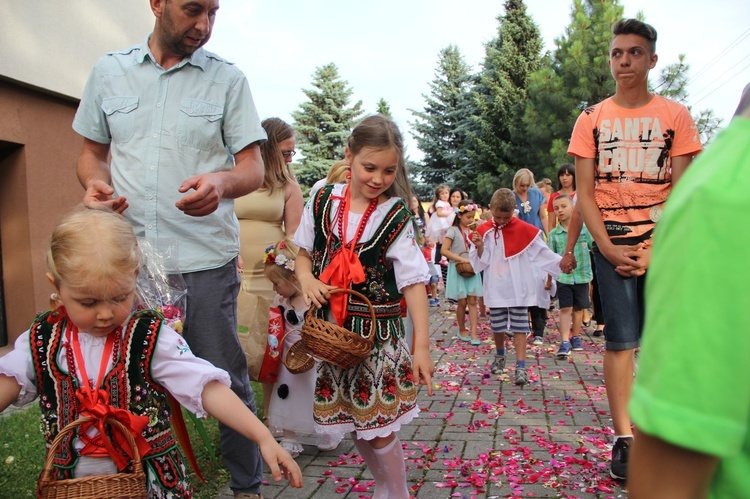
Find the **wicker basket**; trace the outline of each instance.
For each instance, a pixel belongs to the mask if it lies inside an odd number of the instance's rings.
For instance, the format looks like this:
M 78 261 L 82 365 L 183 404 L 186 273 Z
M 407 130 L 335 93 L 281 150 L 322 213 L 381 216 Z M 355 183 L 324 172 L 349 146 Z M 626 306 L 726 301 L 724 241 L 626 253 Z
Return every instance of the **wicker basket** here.
M 305 348 L 303 340 L 297 340 L 285 353 L 282 362 L 289 372 L 293 374 L 301 374 L 313 368 L 315 364 L 315 359 L 309 354 Z M 284 334 L 282 341 L 282 345 L 287 337 L 286 336 L 295 331 L 299 331 L 299 329 L 293 329 Z
M 373 342 L 370 338 L 373 330 L 376 326 L 375 311 L 367 297 L 356 291 L 347 289 L 334 289 L 331 293 L 347 293 L 355 295 L 367 304 L 370 311 L 372 323 L 370 333 L 366 336 L 361 336 L 348 330 L 343 327 L 314 316 L 315 307 L 311 307 L 307 312 L 302 330 L 302 337 L 306 350 L 316 357 L 345 369 L 351 368 L 369 356 L 373 346 Z
M 47 454 L 45 465 L 39 480 L 38 489 L 38 497 L 42 499 L 106 499 L 110 498 L 125 499 L 144 499 L 148 498 L 147 482 L 138 448 L 132 435 L 121 423 L 113 418 L 107 418 L 107 423 L 111 425 L 124 434 L 133 451 L 133 473 L 120 473 L 112 475 L 102 475 L 60 480 L 53 480 L 54 473 L 53 462 L 56 450 L 67 433 L 72 433 L 79 425 L 94 420 L 89 417 L 82 417 L 71 423 L 61 430 L 51 444 Z
M 475 275 L 475 272 L 473 268 L 470 263 L 466 262 L 456 262 L 456 269 L 457 273 L 463 277 L 471 277 Z M 459 256 L 463 255 L 468 253 L 466 251 L 459 253 Z

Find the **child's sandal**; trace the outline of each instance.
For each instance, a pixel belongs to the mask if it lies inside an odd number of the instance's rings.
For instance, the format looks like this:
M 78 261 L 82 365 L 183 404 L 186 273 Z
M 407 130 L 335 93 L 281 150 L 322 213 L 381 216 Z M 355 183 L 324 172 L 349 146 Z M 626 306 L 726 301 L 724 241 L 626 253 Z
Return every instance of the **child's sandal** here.
M 294 458 L 298 457 L 304 449 L 300 443 L 294 439 L 288 438 L 283 438 L 280 443 L 281 447 L 288 452 Z

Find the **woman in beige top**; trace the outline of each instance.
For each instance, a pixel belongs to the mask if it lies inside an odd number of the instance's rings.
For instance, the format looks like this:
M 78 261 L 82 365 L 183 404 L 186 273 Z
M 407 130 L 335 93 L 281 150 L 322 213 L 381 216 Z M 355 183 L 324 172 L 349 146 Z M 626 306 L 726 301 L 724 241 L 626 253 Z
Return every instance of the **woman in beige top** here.
M 239 220 L 240 228 L 240 255 L 239 266 L 244 275 L 244 287 L 248 291 L 273 301 L 275 293 L 270 282 L 263 276 L 265 249 L 286 238 L 292 238 L 300 222 L 303 209 L 303 195 L 290 166 L 295 152 L 296 137 L 292 127 L 279 118 L 267 118 L 261 123 L 269 139 L 261 145 L 261 153 L 265 168 L 265 176 L 262 188 L 235 200 L 235 212 Z M 272 383 L 263 383 L 264 400 L 266 404 L 266 414 L 268 414 L 268 404 L 271 398 Z

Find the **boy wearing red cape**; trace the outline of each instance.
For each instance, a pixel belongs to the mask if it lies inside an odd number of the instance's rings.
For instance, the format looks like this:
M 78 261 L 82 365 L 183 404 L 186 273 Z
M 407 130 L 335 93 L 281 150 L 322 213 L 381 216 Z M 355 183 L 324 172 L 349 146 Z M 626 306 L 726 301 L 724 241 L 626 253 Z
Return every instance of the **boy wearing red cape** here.
M 496 354 L 490 369 L 493 374 L 501 374 L 505 366 L 505 335 L 512 336 L 516 353 L 515 384 L 521 386 L 530 382 L 525 362 L 526 354 L 526 336 L 530 333 L 528 307 L 536 304 L 536 292 L 537 284 L 532 266 L 537 266 L 554 277 L 560 272 L 560 256 L 549 249 L 541 236 L 541 230 L 514 217 L 515 197 L 511 190 L 503 188 L 495 191 L 490 203 L 492 219 L 480 225 L 472 236 L 473 246 L 469 253 L 470 261 L 476 272 L 484 271 L 483 288 L 485 305 L 489 309 L 491 326 L 496 346 Z

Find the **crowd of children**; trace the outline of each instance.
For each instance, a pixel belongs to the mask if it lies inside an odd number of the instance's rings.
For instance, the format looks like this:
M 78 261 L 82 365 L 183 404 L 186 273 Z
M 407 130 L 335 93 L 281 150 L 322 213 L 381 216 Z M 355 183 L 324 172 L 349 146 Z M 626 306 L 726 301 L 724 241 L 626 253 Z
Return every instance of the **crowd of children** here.
M 49 310 L 36 316 L 10 352 L 0 359 L 0 410 L 39 398 L 44 439 L 48 445 L 78 418 L 90 418 L 54 452 L 54 477 L 64 479 L 129 472 L 134 451 L 106 427 L 114 419 L 130 432 L 144 461 L 149 497 L 191 497 L 181 449 L 170 425 L 174 400 L 199 417 L 210 415 L 256 444 L 276 481 L 286 477 L 294 487 L 301 487 L 301 472 L 294 459 L 307 443 L 329 451 L 348 433 L 376 481 L 373 499 L 409 498 L 400 428 L 419 415 L 418 385 L 424 385 L 431 396 L 434 367 L 429 348 L 428 308 L 440 306 L 439 285 L 442 277 L 445 300 L 455 305 L 458 339 L 479 347 L 478 321 L 487 312 L 495 346 L 491 374 L 505 372 L 508 338 L 515 350 L 514 384 L 529 384 L 526 355 L 528 337 L 534 328 L 536 343 L 543 343 L 544 317 L 554 295 L 560 311 L 558 359 L 583 349 L 581 330 L 593 298 L 600 297 L 607 320 L 604 374 L 614 433 L 610 475 L 626 479 L 633 434 L 627 406 L 633 385 L 635 350 L 639 347 L 645 314 L 643 293 L 655 228 L 672 188 L 703 146 L 686 107 L 650 92 L 647 73 L 656 65 L 656 30 L 639 20 L 627 19 L 614 24 L 608 59 L 616 85 L 615 95 L 583 110 L 575 126 L 568 151 L 576 162 L 559 167 L 557 192 L 547 178 L 535 184 L 532 171 L 522 167 L 515 175 L 512 189 L 498 188 L 484 211 L 458 188 L 439 185 L 427 212 L 410 188 L 401 133 L 391 119 L 378 115 L 363 119 L 350 133 L 343 160 L 312 190 L 293 240 L 282 240 L 266 250 L 264 274 L 273 287 L 284 324 L 284 349 L 288 354 L 300 344 L 300 329 L 310 313 L 372 339 L 373 347 L 362 361 L 350 368 L 311 358 L 309 369 L 298 371 L 282 365 L 268 404 L 270 425 L 283 429 L 281 443 L 230 388 L 230 374 L 193 354 L 185 339 L 157 311 L 136 309 L 136 281 L 143 258 L 131 225 L 117 213 L 103 209 L 79 208 L 61 217 L 47 247 L 47 277 L 52 288 Z M 667 446 L 678 440 L 663 414 L 675 407 L 672 381 L 686 372 L 683 363 L 667 364 L 674 376 L 656 377 L 662 357 L 649 353 L 647 380 L 637 385 L 631 409 L 643 427 L 639 490 L 653 488 L 662 464 L 690 458 Z M 659 276 L 688 231 L 676 232 L 678 211 L 689 208 L 684 190 L 667 216 L 667 229 L 657 261 Z M 634 139 L 601 129 L 620 121 L 650 123 L 665 134 L 646 129 Z M 654 303 L 671 303 L 673 291 L 663 280 L 653 279 Z M 705 495 L 716 463 L 709 461 L 692 467 L 703 470 L 695 489 Z M 746 442 L 746 410 L 729 407 L 745 418 L 732 426 L 737 448 Z M 648 324 L 655 330 L 672 320 L 670 306 L 650 314 Z M 683 181 L 694 190 L 705 184 L 697 173 Z M 714 441 L 694 451 L 713 455 Z M 673 466 L 665 476 L 673 481 L 683 479 Z M 408 311 L 410 337 L 402 318 L 403 303 Z M 742 478 L 731 478 L 736 490 L 743 491 Z M 121 198 L 105 204 L 127 209 Z M 648 432 L 668 434 L 662 444 Z M 598 275 L 602 292 L 591 291 Z M 655 405 L 650 390 L 663 397 Z M 694 247 L 705 246 L 705 241 L 695 237 Z M 727 289 L 725 282 L 716 280 L 716 289 Z M 656 353 L 658 335 L 649 344 Z M 334 171 L 345 178 L 334 183 Z M 655 164 L 639 164 L 652 156 Z
M 183 339 L 153 312 L 132 313 L 139 258 L 137 243 L 129 225 L 115 213 L 82 208 L 63 218 L 53 235 L 48 257 L 49 279 L 55 291 L 52 311 L 39 315 L 28 332 L 20 337 L 13 352 L 0 360 L 0 408 L 41 396 L 48 424 L 44 434 L 48 442 L 67 424 L 82 416 L 103 413 L 125 419 L 145 454 L 152 496 L 189 494 L 179 450 L 173 439 L 154 441 L 144 427 L 152 408 L 159 424 L 166 428 L 169 413 L 164 404 L 168 393 L 197 415 L 210 414 L 258 443 L 275 479 L 285 475 L 298 487 L 302 478 L 294 460 L 308 443 L 322 450 L 333 450 L 348 432 L 375 479 L 375 498 L 409 498 L 399 429 L 418 415 L 417 386 L 423 383 L 431 395 L 434 365 L 429 352 L 428 306 L 439 306 L 439 266 L 443 267 L 444 297 L 456 303 L 457 338 L 479 347 L 478 317 L 487 313 L 495 345 L 495 357 L 488 369 L 494 375 L 505 371 L 507 338 L 515 348 L 514 384 L 522 386 L 530 382 L 526 362 L 527 338 L 531 332 L 529 308 L 549 308 L 552 295 L 559 300 L 561 341 L 556 355 L 562 359 L 581 349 L 582 312 L 589 308 L 592 239 L 584 227 L 571 249 L 567 234 L 575 208 L 575 168 L 564 164 L 559 173 L 560 191 L 552 193 L 542 181 L 552 211 L 544 219 L 557 222 L 546 237 L 543 230 L 518 218 L 517 193 L 504 187 L 495 191 L 485 211 L 458 190 L 439 185 L 428 214 L 410 188 L 406 174 L 401 133 L 392 121 L 378 114 L 362 120 L 353 130 L 345 150 L 345 181 L 321 184 L 312 194 L 293 240 L 280 241 L 266 250 L 264 274 L 273 287 L 284 324 L 284 353 L 300 345 L 301 329 L 310 307 L 318 308 L 320 316 L 373 339 L 373 349 L 362 362 L 348 369 L 311 357 L 310 367 L 298 373 L 282 365 L 269 402 L 269 424 L 284 431 L 279 446 L 266 427 L 229 391 L 226 373 L 193 356 Z M 59 478 L 125 470 L 127 451 L 102 436 L 101 427 L 92 423 L 73 441 L 58 469 Z M 114 376 L 128 376 L 131 383 L 125 393 L 113 392 Z M 156 468 L 171 465 L 174 479 L 168 483 Z M 402 318 L 402 301 L 409 312 L 409 339 Z M 572 273 L 563 261 L 571 253 L 578 265 Z M 338 289 L 359 291 L 370 304 L 352 294 L 332 292 Z M 44 364 L 64 366 L 51 373 L 38 367 Z M 145 355 L 146 363 L 132 364 L 133 354 Z M 96 252 L 84 241 L 98 240 Z M 99 378 L 88 377 L 99 364 Z
M 440 306 L 438 287 L 442 288 L 444 297 L 449 303 L 456 302 L 456 337 L 473 345 L 481 344 L 476 335 L 477 321 L 474 317 L 485 317 L 487 307 L 482 291 L 475 288 L 478 282 L 480 288 L 484 280 L 483 271 L 467 278 L 456 271 L 457 264 L 469 263 L 472 235 L 481 222 L 491 220 L 493 211 L 466 199 L 460 199 L 454 195 L 459 189 L 450 190 L 447 185 L 440 185 L 435 190 L 434 198 L 427 211 L 416 196 L 412 197 L 411 207 L 420 230 L 423 252 L 430 268 L 428 292 L 430 306 Z M 560 330 L 563 337 L 558 355 L 562 357 L 569 356 L 571 351 L 582 351 L 581 330 L 588 326 L 592 307 L 596 323 L 595 336 L 600 336 L 604 326 L 596 289 L 591 286 L 594 279 L 590 254 L 592 239 L 585 230 L 574 252 L 578 265 L 572 274 L 562 273 L 558 276 L 545 272 L 539 265 L 530 265 L 527 272 L 533 275 L 536 292 L 536 300 L 528 300 L 529 329 L 535 345 L 543 345 L 548 309 L 553 309 L 560 296 L 559 283 L 564 283 L 560 308 Z M 539 204 L 544 220 L 549 221 L 550 234 L 541 236 L 560 257 L 566 255 L 567 229 L 575 204 L 575 166 L 566 162 L 558 169 L 558 190 L 554 191 L 550 180 L 545 178 L 535 184 L 546 200 Z M 553 202 L 559 197 L 567 200 L 561 204 L 563 220 L 559 216 Z M 575 296 L 571 298 L 568 286 L 575 284 Z M 514 194 L 517 202 L 512 215 L 518 216 L 518 197 Z M 445 215 L 455 199 L 457 203 L 450 214 Z M 465 322 L 467 314 L 470 320 L 468 330 Z M 445 270 L 442 277 L 438 268 Z M 527 173 L 531 182 L 534 177 Z M 450 226 L 446 220 L 452 220 Z
M 566 254 L 567 230 L 575 205 L 575 167 L 567 162 L 558 171 L 558 191 L 553 191 L 548 178 L 535 184 L 546 200 L 540 204 L 543 218 L 555 223 L 546 238 L 541 230 L 519 220 L 517 194 L 507 189 L 496 190 L 488 209 L 454 195 L 459 190 L 443 185 L 438 186 L 427 214 L 416 196 L 412 197 L 412 208 L 422 237 L 421 242 L 427 263 L 434 268 L 445 262 L 446 271 L 441 280 L 437 272 L 432 273 L 428 289 L 431 307 L 440 304 L 436 286 L 442 282 L 445 300 L 456 300 L 456 337 L 476 347 L 481 344 L 477 334 L 478 318 L 488 311 L 497 351 L 489 372 L 499 375 L 505 368 L 505 336 L 512 337 L 516 352 L 516 383 L 522 385 L 528 383 L 528 374 L 525 368 L 526 338 L 534 331 L 534 344 L 541 344 L 546 323 L 546 311 L 559 301 L 561 339 L 557 355 L 562 358 L 583 349 L 581 334 L 585 313 L 591 308 L 590 285 L 593 275 L 590 255 L 592 239 L 584 229 L 572 253 L 578 265 L 572 273 L 561 273 L 560 262 Z M 474 275 L 460 275 L 457 268 L 463 264 L 471 265 Z M 544 310 L 544 315 L 536 317 L 532 310 Z M 485 241 L 491 228 L 494 237 Z M 596 324 L 600 331 L 604 324 L 601 320 Z M 506 249 L 506 241 L 513 246 Z

